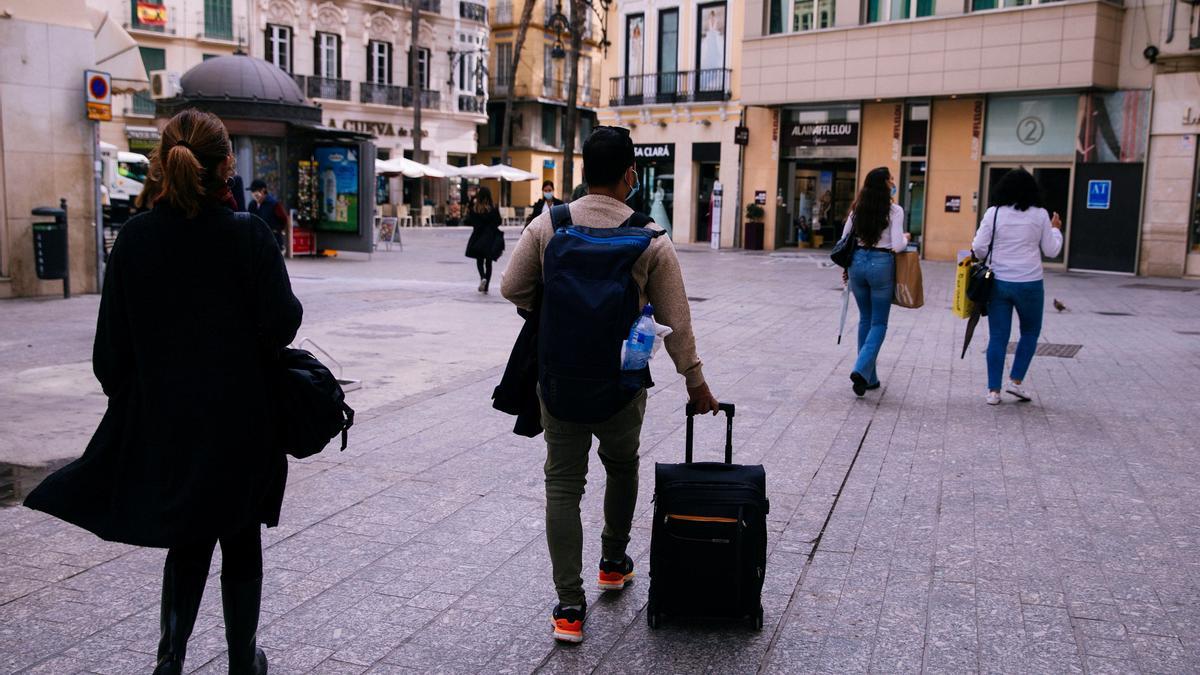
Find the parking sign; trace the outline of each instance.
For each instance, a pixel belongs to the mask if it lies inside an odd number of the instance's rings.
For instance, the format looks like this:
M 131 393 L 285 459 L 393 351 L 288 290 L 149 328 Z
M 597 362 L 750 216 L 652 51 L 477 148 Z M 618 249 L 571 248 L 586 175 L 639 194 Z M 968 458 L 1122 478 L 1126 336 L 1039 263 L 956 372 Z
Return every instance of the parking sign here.
M 111 121 L 112 117 L 112 102 L 111 79 L 109 73 L 90 70 L 85 70 L 86 105 L 88 120 Z

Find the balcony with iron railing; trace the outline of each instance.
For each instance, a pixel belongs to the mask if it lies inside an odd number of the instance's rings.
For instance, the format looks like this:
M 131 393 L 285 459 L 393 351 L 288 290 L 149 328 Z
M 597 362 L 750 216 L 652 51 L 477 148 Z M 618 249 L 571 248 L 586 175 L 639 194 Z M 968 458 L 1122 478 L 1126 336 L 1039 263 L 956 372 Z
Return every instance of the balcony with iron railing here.
M 383 105 L 400 106 L 402 101 L 402 87 L 390 85 L 365 82 L 360 83 L 360 103 Z
M 732 97 L 732 69 L 708 69 L 695 71 L 677 71 L 611 78 L 609 105 L 614 107 L 659 104 L 724 101 Z
M 432 90 L 421 90 L 421 105 L 423 109 L 440 109 L 441 105 L 441 98 L 440 91 Z M 403 87 L 401 105 L 404 107 L 413 107 L 413 89 L 410 87 Z
M 367 4 L 389 5 L 398 7 L 409 8 L 412 6 L 412 0 L 366 0 Z M 435 13 L 441 14 L 441 0 L 420 0 L 420 10 Z
M 486 113 L 486 98 L 479 96 L 467 94 L 460 94 L 457 98 L 459 112 L 476 113 Z
M 568 100 L 569 87 L 568 82 L 561 80 L 545 80 L 534 83 L 518 83 L 512 88 L 493 79 L 490 86 L 490 96 L 496 99 L 506 97 L 510 88 L 515 99 L 528 99 L 547 100 L 564 103 Z M 594 107 L 600 105 L 600 91 L 597 87 L 586 86 L 581 82 L 577 87 L 577 104 L 582 107 Z
M 466 0 L 460 0 L 459 5 L 459 12 L 460 18 L 486 24 L 488 20 L 488 9 L 486 5 Z
M 349 101 L 351 84 L 349 80 L 321 77 L 313 75 L 292 75 L 295 80 L 307 97 L 336 100 Z

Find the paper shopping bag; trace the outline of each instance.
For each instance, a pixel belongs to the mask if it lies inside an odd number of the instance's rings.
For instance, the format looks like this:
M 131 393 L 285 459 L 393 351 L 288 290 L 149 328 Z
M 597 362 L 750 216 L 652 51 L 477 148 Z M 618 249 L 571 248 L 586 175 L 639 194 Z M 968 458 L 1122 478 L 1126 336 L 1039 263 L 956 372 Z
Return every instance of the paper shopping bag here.
M 970 278 L 971 260 L 969 257 L 959 261 L 956 269 L 955 284 L 952 305 L 952 310 L 955 317 L 966 319 L 970 317 L 974 308 L 974 303 L 967 297 L 967 290 Z
M 895 254 L 895 280 L 893 304 L 904 308 L 920 308 L 923 304 L 923 283 L 918 251 L 906 251 Z

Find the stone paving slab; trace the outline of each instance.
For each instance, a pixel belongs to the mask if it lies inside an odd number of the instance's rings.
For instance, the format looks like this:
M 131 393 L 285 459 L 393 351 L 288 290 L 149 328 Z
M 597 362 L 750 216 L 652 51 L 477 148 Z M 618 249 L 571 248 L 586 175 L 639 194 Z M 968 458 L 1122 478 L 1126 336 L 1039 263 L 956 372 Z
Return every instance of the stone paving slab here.
M 289 265 L 306 308 L 306 330 L 332 345 L 368 382 L 350 449 L 292 463 L 282 524 L 266 533 L 262 642 L 275 673 L 771 672 L 1193 672 L 1200 669 L 1200 487 L 1196 462 L 1200 357 L 1192 331 L 1200 330 L 1200 290 L 1178 293 L 1128 287 L 1131 278 L 1052 273 L 1046 288 L 1071 309 L 1046 316 L 1043 341 L 1084 345 L 1074 359 L 1037 358 L 1030 376 L 1033 404 L 983 405 L 985 325 L 960 361 L 962 322 L 949 315 L 951 266 L 925 263 L 926 307 L 894 311 L 879 369 L 885 388 L 858 401 L 848 389 L 853 337 L 835 345 L 839 277 L 812 251 L 772 255 L 690 249 L 681 254 L 707 374 L 718 396 L 737 403 L 736 460 L 766 464 L 772 509 L 763 632 L 718 622 L 678 621 L 652 632 L 645 622 L 653 463 L 682 456 L 684 388 L 664 358 L 657 361 L 643 442 L 639 506 L 630 550 L 641 576 L 629 590 L 610 598 L 591 591 L 586 642 L 559 648 L 548 638 L 548 612 L 554 602 L 542 518 L 542 442 L 511 435 L 512 420 L 489 409 L 489 397 L 516 329 L 515 315 L 501 300 L 476 295 L 461 257 L 465 231 L 443 230 L 406 235 L 406 251 L 360 260 L 294 261 Z M 158 580 L 164 552 L 113 545 L 16 506 L 0 510 L 0 672 L 145 673 L 156 645 Z M 86 361 L 94 301 L 4 303 L 0 332 L 0 373 L 77 372 Z M 216 564 L 187 660 L 192 673 L 226 672 Z M 58 396 L 81 412 L 58 426 L 86 439 L 97 408 L 88 391 L 37 385 L 34 396 Z M 583 506 L 588 560 L 599 551 L 603 473 L 594 461 Z M 696 430 L 701 453 L 719 456 L 724 425 L 705 419 Z M 49 414 L 24 409 L 2 420 L 41 432 Z M 0 399 L 20 402 L 23 391 L 10 382 L 0 386 Z M 42 332 L 55 337 L 45 346 L 17 348 Z

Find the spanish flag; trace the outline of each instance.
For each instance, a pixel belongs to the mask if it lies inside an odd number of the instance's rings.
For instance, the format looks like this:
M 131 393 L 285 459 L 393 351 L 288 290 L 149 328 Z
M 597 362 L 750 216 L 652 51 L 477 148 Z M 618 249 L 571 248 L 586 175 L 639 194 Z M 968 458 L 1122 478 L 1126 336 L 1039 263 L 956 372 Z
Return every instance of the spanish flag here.
M 143 25 L 156 26 L 165 26 L 167 23 L 167 6 L 150 1 L 139 0 L 136 6 L 138 22 Z

